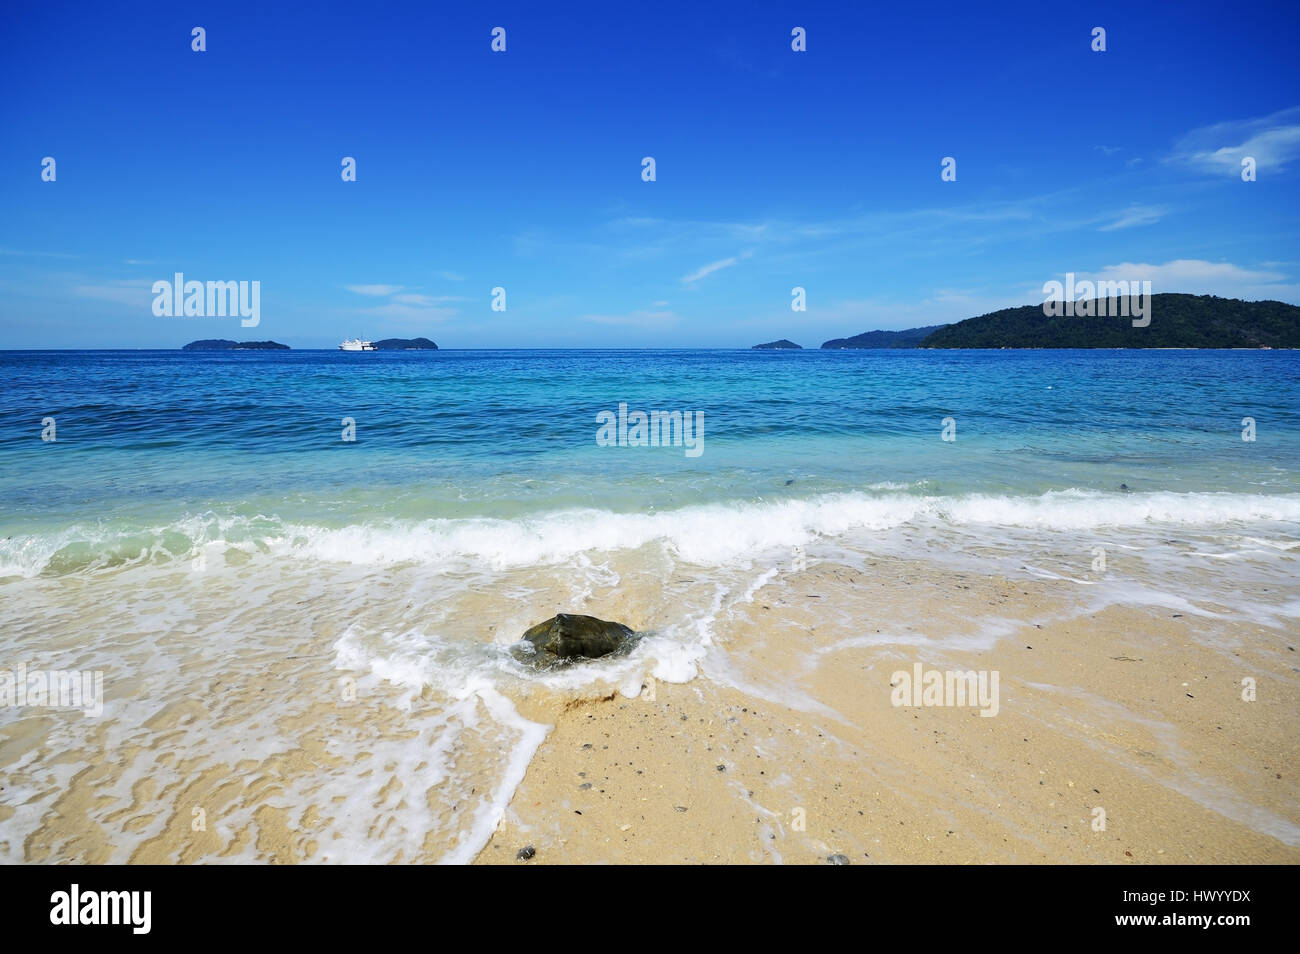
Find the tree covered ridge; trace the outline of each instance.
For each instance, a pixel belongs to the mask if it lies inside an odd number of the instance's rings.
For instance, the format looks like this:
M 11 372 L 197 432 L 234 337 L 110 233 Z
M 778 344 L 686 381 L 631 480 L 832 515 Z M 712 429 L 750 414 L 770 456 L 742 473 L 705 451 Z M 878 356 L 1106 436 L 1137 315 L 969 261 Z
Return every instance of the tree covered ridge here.
M 1148 327 L 1133 327 L 1131 317 L 1117 316 L 1119 300 L 1110 299 L 1108 317 L 1046 316 L 1042 304 L 1005 309 L 944 326 L 924 338 L 918 347 L 928 348 L 1300 348 L 1300 306 L 1274 301 L 1249 301 L 1214 296 L 1164 293 L 1150 296 Z M 1094 301 L 1093 314 L 1100 312 L 1107 302 Z
M 931 333 L 946 326 L 941 324 L 896 331 L 876 330 L 845 338 L 830 339 L 821 345 L 821 349 L 867 349 L 890 348 L 915 348 Z

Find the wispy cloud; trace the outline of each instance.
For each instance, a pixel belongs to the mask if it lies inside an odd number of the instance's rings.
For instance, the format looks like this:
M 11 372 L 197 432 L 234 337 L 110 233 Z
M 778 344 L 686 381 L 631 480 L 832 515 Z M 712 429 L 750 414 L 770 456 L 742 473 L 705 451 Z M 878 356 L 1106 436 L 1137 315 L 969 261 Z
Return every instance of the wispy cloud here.
M 469 301 L 466 296 L 433 296 L 415 293 L 394 294 L 391 300 L 395 303 L 418 306 L 431 306 L 442 303 Z
M 455 309 L 435 306 L 417 305 L 395 301 L 380 305 L 359 309 L 356 314 L 381 319 L 390 325 L 402 326 L 412 328 L 424 327 L 430 324 L 440 323 L 455 317 L 458 313 Z
M 1144 279 L 1149 278 L 1154 282 L 1224 282 L 1236 284 L 1278 281 L 1286 277 L 1281 272 L 1253 270 L 1231 263 L 1189 259 L 1182 259 L 1167 262 L 1162 265 L 1125 263 L 1107 266 L 1095 274 L 1103 279 L 1117 278 L 1124 274 L 1143 273 Z
M 369 285 L 351 285 L 345 286 L 348 290 L 361 295 L 382 297 L 392 295 L 402 290 L 403 286 L 376 284 Z
M 1195 129 L 1180 138 L 1165 161 L 1188 165 L 1200 171 L 1216 174 L 1239 173 L 1243 157 L 1254 157 L 1258 171 L 1280 171 L 1300 155 L 1300 106 L 1288 108 L 1263 117 L 1223 122 Z
M 707 264 L 681 279 L 683 284 L 692 284 L 709 275 L 736 264 L 740 260 L 733 256 Z
M 1065 210 L 1076 207 L 1084 187 L 1075 187 L 1015 199 L 950 206 L 930 206 L 913 209 L 872 211 L 830 218 L 790 219 L 768 218 L 745 221 L 725 221 L 624 216 L 607 222 L 603 242 L 584 245 L 556 235 L 529 234 L 528 251 L 552 250 L 560 242 L 569 253 L 608 257 L 611 252 L 625 260 L 640 262 L 658 257 L 670 261 L 685 253 L 717 256 L 713 261 L 677 280 L 688 286 L 715 272 L 760 252 L 765 263 L 790 264 L 816 257 L 857 254 L 878 248 L 893 249 L 911 240 L 924 240 L 938 255 L 950 254 L 953 250 L 1007 240 L 1019 242 L 1028 237 L 1097 227 L 1109 221 L 1092 213 L 1070 215 Z M 737 256 L 723 257 L 717 254 L 742 242 L 756 250 Z
M 817 312 L 832 333 L 826 337 L 836 337 L 876 330 L 895 330 L 949 323 L 1007 308 L 1033 303 L 1043 298 L 1037 288 L 1001 292 L 984 289 L 934 289 L 922 300 L 905 301 L 877 298 L 835 300 Z
M 1127 262 L 1106 266 L 1096 271 L 1076 273 L 1076 280 L 1102 281 L 1139 280 L 1152 282 L 1152 293 L 1170 292 L 1214 295 L 1252 300 L 1269 299 L 1289 300 L 1295 297 L 1300 288 L 1287 274 L 1275 269 L 1251 268 L 1227 262 L 1215 262 L 1193 259 L 1177 259 L 1160 264 Z M 1059 281 L 1061 276 L 1051 276 Z
M 384 303 L 357 309 L 352 313 L 360 317 L 380 320 L 386 326 L 407 329 L 418 329 L 444 322 L 458 315 L 458 310 L 446 303 L 468 300 L 462 296 L 433 296 L 413 290 L 406 290 L 406 286 L 382 284 L 346 285 L 351 292 L 369 297 L 389 299 Z
M 1153 224 L 1161 220 L 1167 212 L 1163 207 L 1151 206 L 1132 205 L 1125 210 L 1113 221 L 1099 227 L 1098 231 L 1113 231 L 1138 226 Z
M 129 279 L 76 285 L 71 288 L 72 293 L 80 297 L 132 306 L 138 306 L 145 310 L 149 308 L 153 297 L 152 292 L 153 281 L 149 279 Z
M 30 250 L 21 250 L 6 248 L 0 248 L 0 255 L 69 259 L 79 258 L 80 256 L 72 254 L 57 252 L 50 252 Z
M 1093 150 L 1100 152 L 1106 156 L 1110 156 L 1122 151 L 1123 147 L 1100 145 L 1095 145 Z
M 466 276 L 452 271 L 444 270 L 440 270 L 433 273 L 435 277 L 448 281 L 462 282 L 466 280 Z

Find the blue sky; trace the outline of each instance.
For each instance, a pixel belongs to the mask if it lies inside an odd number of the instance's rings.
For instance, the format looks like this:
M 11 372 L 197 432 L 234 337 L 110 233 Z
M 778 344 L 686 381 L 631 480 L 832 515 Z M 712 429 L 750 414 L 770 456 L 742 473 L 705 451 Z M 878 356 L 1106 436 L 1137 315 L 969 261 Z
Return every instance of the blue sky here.
M 1042 283 L 1065 275 L 1151 279 L 1154 289 L 1300 302 L 1300 7 L 1278 4 L 1074 4 L 781 4 L 741 3 L 565 4 L 191 4 L 5 4 L 0 16 L 0 324 L 8 348 L 175 347 L 197 337 L 273 338 L 296 347 L 334 347 L 343 337 L 429 336 L 445 347 L 734 347 L 784 337 L 813 348 L 829 337 L 948 321 L 1042 299 Z M 155 317 L 151 285 L 180 271 L 187 279 L 261 282 L 261 325 L 242 329 L 237 319 Z M 1241 156 L 1257 159 L 1257 181 L 1241 182 Z M 357 159 L 357 182 L 340 180 L 342 157 Z M 806 288 L 807 312 L 790 310 L 792 287 Z M 957 181 L 941 182 L 941 159 L 957 159 Z M 806 28 L 807 52 L 791 51 L 793 27 Z M 642 157 L 655 157 L 657 181 L 641 181 Z M 506 28 L 506 52 L 490 50 L 494 26 Z M 490 310 L 493 287 L 506 288 L 506 311 Z M 206 52 L 191 50 L 192 27 L 206 29 Z M 1094 26 L 1106 28 L 1106 52 L 1090 49 Z M 40 178 L 45 156 L 56 159 L 56 181 Z

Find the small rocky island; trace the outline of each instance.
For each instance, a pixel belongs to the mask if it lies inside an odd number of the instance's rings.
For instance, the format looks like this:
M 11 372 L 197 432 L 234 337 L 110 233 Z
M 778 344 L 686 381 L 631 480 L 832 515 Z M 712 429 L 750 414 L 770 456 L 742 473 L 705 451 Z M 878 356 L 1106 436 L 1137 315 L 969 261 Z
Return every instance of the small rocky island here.
M 373 343 L 376 350 L 438 350 L 437 344 L 427 338 L 419 337 L 411 339 L 397 338 L 382 339 Z
M 191 342 L 183 346 L 181 350 L 190 351 L 218 351 L 241 350 L 290 350 L 288 345 L 272 341 L 260 341 L 240 342 L 224 339 L 204 339 Z
M 786 339 L 779 339 L 781 340 L 756 345 L 750 350 L 802 350 L 801 346 Z

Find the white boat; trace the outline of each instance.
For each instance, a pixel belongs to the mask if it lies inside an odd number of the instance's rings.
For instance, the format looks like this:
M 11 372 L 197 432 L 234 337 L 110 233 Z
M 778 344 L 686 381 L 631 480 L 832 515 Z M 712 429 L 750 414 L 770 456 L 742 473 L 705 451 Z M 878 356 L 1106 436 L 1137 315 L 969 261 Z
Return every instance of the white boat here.
M 339 346 L 339 350 L 344 351 L 372 351 L 377 350 L 374 344 L 371 341 L 355 338 L 344 340 Z

